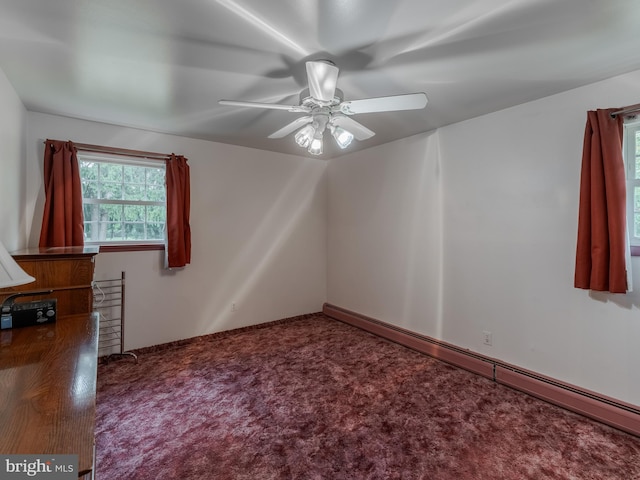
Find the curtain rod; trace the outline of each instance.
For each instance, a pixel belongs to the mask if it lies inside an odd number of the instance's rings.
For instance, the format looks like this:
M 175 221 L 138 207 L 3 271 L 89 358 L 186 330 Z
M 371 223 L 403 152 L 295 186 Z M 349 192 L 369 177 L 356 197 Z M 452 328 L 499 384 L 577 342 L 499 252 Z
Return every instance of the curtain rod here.
M 152 160 L 169 160 L 172 154 L 165 154 L 145 151 L 120 148 L 96 145 L 73 142 L 74 146 L 79 150 L 86 152 L 99 153 L 103 153 L 140 158 L 144 158 Z M 53 140 L 47 139 L 44 143 L 46 143 Z
M 626 115 L 640 112 L 640 104 L 635 104 L 623 108 L 617 111 L 611 112 L 610 115 L 613 119 L 614 118 L 619 115 Z

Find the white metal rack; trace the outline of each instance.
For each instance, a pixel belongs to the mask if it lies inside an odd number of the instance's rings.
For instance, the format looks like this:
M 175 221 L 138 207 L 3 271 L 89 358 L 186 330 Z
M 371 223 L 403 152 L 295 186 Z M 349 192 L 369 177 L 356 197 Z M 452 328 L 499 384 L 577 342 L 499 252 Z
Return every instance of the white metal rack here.
M 100 314 L 99 340 L 98 351 L 99 357 L 107 357 L 107 361 L 112 358 L 118 356 L 129 356 L 135 359 L 137 364 L 137 357 L 133 352 L 124 351 L 125 313 L 125 272 L 121 271 L 121 278 L 94 281 L 92 284 L 94 297 L 93 309 Z

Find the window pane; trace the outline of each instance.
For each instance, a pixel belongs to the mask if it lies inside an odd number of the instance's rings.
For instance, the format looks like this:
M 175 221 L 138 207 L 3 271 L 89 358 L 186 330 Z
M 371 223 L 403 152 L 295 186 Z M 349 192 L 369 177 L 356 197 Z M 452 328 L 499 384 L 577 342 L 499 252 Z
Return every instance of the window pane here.
M 80 157 L 79 161 L 83 194 L 83 198 L 99 202 L 83 204 L 85 239 L 94 242 L 163 240 L 166 221 L 166 208 L 164 204 L 166 200 L 164 163 L 159 162 L 158 167 L 135 164 L 136 159 L 129 163 L 125 160 L 121 163 L 86 160 Z M 139 205 L 141 201 L 159 202 L 163 205 Z M 98 203 L 102 200 L 117 200 L 118 204 Z
M 640 186 L 634 186 L 634 212 L 640 212 Z
M 107 233 L 102 234 L 100 239 L 103 240 L 120 241 L 124 240 L 122 224 L 121 222 L 108 222 L 101 224 L 101 228 Z
M 100 241 L 100 205 L 96 204 L 85 204 L 83 207 L 85 233 L 85 240 L 90 241 Z
M 103 199 L 118 200 L 122 199 L 122 184 L 114 183 L 101 183 L 100 185 L 99 198 Z
M 166 200 L 165 189 L 164 185 L 147 185 L 147 192 L 146 199 L 149 201 L 165 202 Z
M 83 180 L 91 180 L 95 181 L 98 177 L 98 164 L 95 162 L 80 161 L 80 175 Z
M 638 131 L 635 131 L 635 179 L 640 179 L 640 130 L 636 130 Z M 629 140 L 629 137 L 627 137 L 627 140 Z M 630 158 L 629 161 L 631 160 Z
M 100 212 L 100 222 L 121 222 L 123 219 L 123 205 L 108 205 L 101 205 Z
M 144 234 L 145 228 L 144 224 L 145 206 L 133 206 L 86 204 L 83 209 L 85 217 L 85 238 L 89 241 L 106 241 L 141 240 L 146 240 Z M 163 239 L 162 232 L 164 228 L 164 223 L 157 222 L 153 228 L 154 235 L 153 239 Z
M 149 224 L 149 222 L 160 223 L 164 223 L 166 218 L 166 210 L 165 206 L 148 206 L 146 213 L 146 220 Z
M 97 240 L 97 236 L 94 240 L 95 231 L 96 233 L 97 229 L 97 228 L 93 223 L 84 221 L 84 237 L 85 241 L 93 241 Z
M 124 205 L 124 220 L 127 222 L 144 222 L 145 218 L 145 206 L 137 205 Z
M 131 165 L 125 165 L 124 168 L 124 182 L 128 183 L 132 183 L 145 184 L 145 168 L 143 167 Z
M 83 204 L 83 215 L 85 223 L 90 222 L 91 220 L 91 209 L 92 205 L 88 204 Z
M 165 226 L 164 222 L 160 223 L 147 222 L 147 239 L 152 240 L 160 240 L 164 239 L 164 232 Z
M 633 236 L 637 238 L 640 238 L 640 214 L 636 213 L 635 215 L 634 213 L 634 229 Z
M 83 198 L 95 199 L 98 198 L 98 186 L 97 182 L 93 181 L 88 181 L 82 180 L 82 186 Z
M 133 241 L 138 240 L 145 240 L 145 236 L 144 232 L 145 228 L 144 223 L 140 222 L 141 223 L 125 223 L 125 232 L 126 237 L 125 240 Z
M 146 168 L 146 174 L 147 176 L 146 183 L 150 185 L 158 185 L 164 187 L 165 181 L 165 170 L 158 168 Z
M 145 193 L 144 184 L 124 184 L 124 200 L 131 200 L 136 201 L 145 200 Z
M 105 163 L 100 163 L 100 180 L 108 182 L 117 182 L 122 183 L 123 179 L 122 175 L 123 171 L 123 166 L 121 165 Z

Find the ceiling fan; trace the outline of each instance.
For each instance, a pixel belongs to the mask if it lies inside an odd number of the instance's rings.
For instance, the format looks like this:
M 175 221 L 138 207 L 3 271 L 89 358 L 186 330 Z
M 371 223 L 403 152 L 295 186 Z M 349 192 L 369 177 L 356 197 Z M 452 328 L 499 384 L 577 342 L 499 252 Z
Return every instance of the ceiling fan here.
M 323 154 L 323 134 L 328 129 L 340 147 L 345 148 L 355 139 L 361 141 L 372 137 L 376 133 L 349 117 L 355 114 L 421 109 L 427 105 L 427 96 L 423 93 L 417 93 L 344 101 L 343 92 L 336 87 L 339 69 L 333 62 L 326 60 L 306 61 L 306 69 L 309 87 L 300 92 L 300 105 L 287 105 L 268 103 L 227 100 L 219 100 L 220 105 L 283 110 L 293 113 L 304 113 L 305 115 L 296 119 L 270 135 L 268 138 L 281 138 L 296 131 L 294 138 L 298 145 L 308 149 L 309 153 L 316 155 Z

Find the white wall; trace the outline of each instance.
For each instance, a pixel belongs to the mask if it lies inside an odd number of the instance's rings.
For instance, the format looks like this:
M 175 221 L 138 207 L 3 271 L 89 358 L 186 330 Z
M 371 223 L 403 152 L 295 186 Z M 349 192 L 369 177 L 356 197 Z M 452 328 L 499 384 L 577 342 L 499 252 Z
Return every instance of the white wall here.
M 0 167 L 0 240 L 10 252 L 26 246 L 27 230 L 22 210 L 25 197 L 25 185 L 26 165 L 25 160 L 26 110 L 4 73 L 0 69 Z
M 452 342 L 608 395 L 640 405 L 640 351 L 637 341 L 640 337 L 640 262 L 634 258 L 636 292 L 627 295 L 593 294 L 573 287 L 582 144 L 587 110 L 636 104 L 640 96 L 640 71 L 448 127 L 441 131 L 444 179 L 444 259 L 444 336 Z M 482 346 L 482 330 L 493 331 L 493 347 Z
M 440 337 L 442 269 L 442 199 L 438 133 L 432 133 L 412 137 L 404 140 L 344 156 L 331 161 L 329 166 L 328 299 L 330 303 L 428 335 Z
M 594 294 L 573 288 L 573 281 L 582 141 L 587 110 L 635 104 L 640 97 L 640 72 L 619 77 L 440 129 L 436 134 L 416 137 L 333 160 L 329 166 L 328 259 L 328 302 L 569 382 L 640 406 L 640 261 L 634 258 L 636 293 L 625 295 Z M 493 347 L 482 344 L 484 329 L 493 333 Z M 442 258 L 442 283 L 438 283 L 438 258 Z M 441 215 L 436 208 L 442 192 Z M 443 239 L 439 245 L 436 231 L 440 230 Z
M 135 149 L 183 154 L 188 158 L 191 169 L 192 264 L 183 270 L 167 271 L 162 268 L 163 254 L 156 252 L 100 253 L 96 261 L 96 279 L 119 278 L 121 270 L 126 271 L 126 348 L 136 348 L 321 310 L 326 294 L 326 161 L 291 156 L 67 118 L 30 112 L 28 116 L 28 194 L 27 211 L 30 222 L 30 245 L 37 245 L 43 206 L 42 175 L 43 140 L 49 138 Z M 232 302 L 236 304 L 236 312 L 231 311 Z

